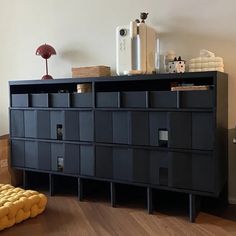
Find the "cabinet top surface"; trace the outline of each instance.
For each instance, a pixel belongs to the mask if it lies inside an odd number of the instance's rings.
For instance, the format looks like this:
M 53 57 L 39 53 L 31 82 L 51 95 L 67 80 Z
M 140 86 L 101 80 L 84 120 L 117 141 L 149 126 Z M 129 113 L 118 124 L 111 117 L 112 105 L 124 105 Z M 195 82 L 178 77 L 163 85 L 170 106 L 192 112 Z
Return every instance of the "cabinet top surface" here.
M 186 79 L 190 78 L 192 79 L 197 78 L 215 78 L 219 76 L 227 77 L 227 74 L 225 73 L 220 72 L 216 71 L 209 71 L 207 72 L 195 72 L 177 73 L 173 74 L 169 73 L 157 74 L 142 75 L 122 76 L 97 77 L 81 78 L 70 78 L 46 80 L 21 80 L 9 81 L 9 85 L 27 85 L 31 84 L 33 85 L 40 84 L 54 84 L 77 83 L 75 84 L 79 83 L 104 82 L 109 82 L 128 81 L 132 81 L 136 80 L 138 81 L 147 80 L 170 79 Z

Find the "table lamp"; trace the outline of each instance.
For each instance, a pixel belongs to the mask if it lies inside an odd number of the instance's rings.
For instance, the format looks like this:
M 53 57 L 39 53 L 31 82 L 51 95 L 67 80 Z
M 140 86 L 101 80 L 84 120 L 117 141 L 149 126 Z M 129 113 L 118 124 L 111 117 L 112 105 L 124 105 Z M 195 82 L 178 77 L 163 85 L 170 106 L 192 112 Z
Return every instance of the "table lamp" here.
M 43 80 L 48 79 L 53 79 L 53 77 L 52 76 L 48 74 L 48 64 L 47 60 L 52 56 L 50 55 L 55 55 L 56 53 L 55 49 L 51 46 L 47 44 L 42 44 L 44 45 L 39 46 L 36 51 L 36 55 L 39 55 L 46 60 L 46 76 L 45 74 L 42 78 Z

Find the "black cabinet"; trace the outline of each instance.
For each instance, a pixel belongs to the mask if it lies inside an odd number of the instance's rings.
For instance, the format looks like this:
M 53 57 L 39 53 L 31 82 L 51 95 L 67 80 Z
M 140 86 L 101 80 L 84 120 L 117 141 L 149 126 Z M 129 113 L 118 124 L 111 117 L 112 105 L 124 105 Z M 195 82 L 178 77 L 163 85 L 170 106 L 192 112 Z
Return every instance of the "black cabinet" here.
M 94 78 L 66 79 L 42 81 L 15 81 L 9 82 L 10 90 L 10 105 L 11 162 L 13 167 L 28 170 L 60 175 L 67 175 L 79 178 L 97 179 L 111 182 L 112 194 L 114 190 L 114 183 L 127 183 L 147 187 L 150 201 L 150 189 L 155 188 L 201 195 L 218 196 L 227 181 L 227 166 L 221 163 L 227 163 L 227 137 L 228 107 L 227 100 L 228 94 L 227 75 L 219 72 L 202 72 L 200 73 L 166 74 Z M 77 84 L 90 83 L 93 91 L 86 93 L 77 93 Z M 191 91 L 186 91 L 186 85 L 191 85 Z

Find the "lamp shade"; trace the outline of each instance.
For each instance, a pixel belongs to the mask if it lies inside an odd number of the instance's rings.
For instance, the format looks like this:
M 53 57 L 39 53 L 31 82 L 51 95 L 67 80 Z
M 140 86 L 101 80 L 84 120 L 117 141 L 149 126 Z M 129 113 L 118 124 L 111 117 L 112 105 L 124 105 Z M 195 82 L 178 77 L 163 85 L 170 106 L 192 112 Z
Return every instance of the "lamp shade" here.
M 56 53 L 55 49 L 51 46 L 47 44 L 42 44 L 44 45 L 39 46 L 36 51 L 36 55 L 39 55 L 45 59 L 47 59 L 51 57 L 51 55 L 55 55 Z

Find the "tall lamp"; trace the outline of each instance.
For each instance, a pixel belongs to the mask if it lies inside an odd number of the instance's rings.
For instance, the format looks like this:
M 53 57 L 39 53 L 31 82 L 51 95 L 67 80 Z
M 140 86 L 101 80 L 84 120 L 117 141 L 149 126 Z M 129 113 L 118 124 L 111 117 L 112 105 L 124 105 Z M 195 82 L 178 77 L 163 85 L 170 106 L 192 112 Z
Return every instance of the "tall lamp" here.
M 42 44 L 44 45 L 39 46 L 36 51 L 36 55 L 39 55 L 46 60 L 46 76 L 45 74 L 42 78 L 43 80 L 48 79 L 53 79 L 53 77 L 52 76 L 48 74 L 48 64 L 47 60 L 52 56 L 50 55 L 55 55 L 56 53 L 55 49 L 51 46 L 47 44 Z

